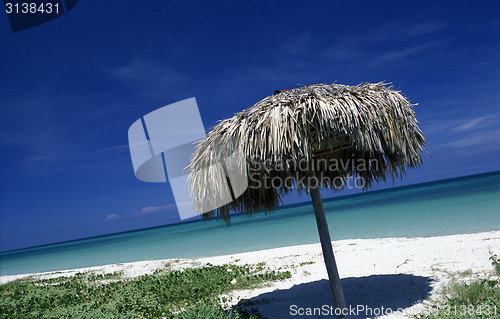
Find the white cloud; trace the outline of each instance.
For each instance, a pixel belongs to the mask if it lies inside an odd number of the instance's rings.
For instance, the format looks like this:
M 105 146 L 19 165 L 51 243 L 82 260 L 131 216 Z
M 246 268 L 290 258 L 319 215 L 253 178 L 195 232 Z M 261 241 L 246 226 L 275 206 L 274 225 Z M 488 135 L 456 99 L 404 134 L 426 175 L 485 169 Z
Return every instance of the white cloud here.
M 487 126 L 491 124 L 493 124 L 491 120 L 492 120 L 496 117 L 498 117 L 498 114 L 491 114 L 489 115 L 483 116 L 475 118 L 468 119 L 464 121 L 465 122 L 458 126 L 453 130 L 460 131 L 465 131 L 482 127 Z M 497 120 L 494 120 L 494 123 L 498 123 Z
M 448 44 L 450 42 L 442 39 L 438 41 L 431 41 L 410 46 L 399 49 L 393 50 L 378 56 L 374 59 L 378 63 L 387 62 L 393 60 L 405 58 L 425 51 L 442 47 Z
M 181 202 L 181 203 L 162 205 L 164 206 L 151 206 L 142 208 L 140 212 L 135 213 L 131 216 L 136 217 L 163 214 L 167 212 L 171 212 L 175 210 L 178 206 L 183 206 L 190 205 L 193 203 L 189 202 Z
M 111 152 L 118 152 L 127 150 L 128 152 L 129 146 L 128 144 L 124 144 L 122 145 L 121 145 L 109 147 L 93 150 L 86 153 L 87 154 L 95 154 Z
M 336 60 L 365 58 L 370 60 L 372 65 L 375 66 L 395 60 L 401 59 L 430 50 L 446 46 L 452 41 L 441 37 L 437 41 L 434 35 L 432 39 L 426 36 L 446 28 L 445 25 L 437 21 L 430 20 L 420 22 L 415 24 L 403 23 L 395 23 L 385 24 L 378 28 L 361 34 L 348 34 L 336 44 L 323 51 L 323 56 Z M 395 48 L 394 45 L 402 40 L 407 40 L 408 44 Z M 381 53 L 377 53 L 373 48 L 385 48 Z
M 409 27 L 406 31 L 409 36 L 419 36 L 423 35 L 430 34 L 443 29 L 447 27 L 446 26 L 440 22 L 432 20 L 428 20 L 430 21 L 424 21 L 416 24 Z
M 500 122 L 500 112 L 483 115 L 475 117 L 471 117 L 451 119 L 445 119 L 435 120 L 431 119 L 427 121 L 425 126 L 423 125 L 423 130 L 425 134 L 431 134 L 440 133 L 440 134 L 465 132 L 476 131 L 482 129 L 490 130 L 495 128 L 499 125 L 496 123 Z
M 466 148 L 478 146 L 482 146 L 487 144 L 492 145 L 496 148 L 500 148 L 500 129 L 492 129 L 490 130 L 473 133 L 465 137 L 459 138 L 451 142 L 443 144 L 442 146 L 449 146 L 453 148 Z
M 140 216 L 155 215 L 164 213 L 168 211 L 170 211 L 176 208 L 176 204 L 167 204 L 169 205 L 157 206 L 151 206 L 142 208 L 140 212 L 135 213 L 131 216 L 137 217 Z
M 122 219 L 122 216 L 118 214 L 114 214 L 116 213 L 107 215 L 104 221 L 106 222 L 110 222 L 120 220 Z

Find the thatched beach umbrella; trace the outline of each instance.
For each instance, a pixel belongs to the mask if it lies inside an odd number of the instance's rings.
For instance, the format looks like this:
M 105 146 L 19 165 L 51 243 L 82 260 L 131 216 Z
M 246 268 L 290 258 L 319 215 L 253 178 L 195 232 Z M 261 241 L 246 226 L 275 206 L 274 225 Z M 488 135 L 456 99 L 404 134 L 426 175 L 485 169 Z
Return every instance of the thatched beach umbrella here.
M 290 90 L 278 91 L 230 118 L 219 122 L 197 146 L 189 166 L 189 187 L 193 200 L 194 209 L 209 217 L 214 216 L 230 221 L 230 211 L 250 214 L 260 211 L 268 212 L 278 207 L 283 196 L 295 187 L 300 193 L 305 191 L 311 195 L 322 249 L 332 291 L 338 308 L 346 308 L 319 188 L 341 189 L 353 178 L 358 187 L 366 189 L 376 182 L 404 175 L 406 169 L 416 167 L 422 163 L 421 152 L 426 141 L 421 133 L 411 104 L 402 94 L 383 83 L 368 83 L 357 86 L 315 84 Z M 230 203 L 221 199 L 221 182 L 236 183 L 237 179 L 228 179 L 228 170 L 240 170 L 248 186 L 243 192 L 230 192 L 233 199 Z M 235 152 L 241 155 L 234 157 Z

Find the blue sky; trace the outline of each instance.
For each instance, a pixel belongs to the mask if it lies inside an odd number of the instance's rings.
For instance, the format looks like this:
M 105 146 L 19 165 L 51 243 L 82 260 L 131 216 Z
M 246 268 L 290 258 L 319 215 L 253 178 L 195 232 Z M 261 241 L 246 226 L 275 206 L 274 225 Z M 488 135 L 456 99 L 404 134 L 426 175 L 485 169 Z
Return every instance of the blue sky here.
M 413 171 L 397 186 L 498 170 L 500 165 L 500 1 L 393 1 L 347 1 L 298 1 L 276 2 L 253 1 L 203 2 L 155 0 L 136 2 L 82 0 L 73 10 L 61 17 L 38 27 L 12 34 L 6 14 L 0 18 L 0 206 L 0 250 L 6 250 L 171 223 L 179 220 L 169 184 L 145 183 L 135 179 L 127 144 L 127 130 L 136 119 L 160 107 L 191 97 L 196 97 L 206 131 L 219 121 L 255 103 L 276 90 L 314 83 L 337 83 L 355 85 L 364 82 L 390 81 L 413 102 L 424 134 L 429 141 L 423 167 Z M 292 195 L 286 203 L 309 200 Z M 324 197 L 336 196 L 331 192 L 323 192 Z

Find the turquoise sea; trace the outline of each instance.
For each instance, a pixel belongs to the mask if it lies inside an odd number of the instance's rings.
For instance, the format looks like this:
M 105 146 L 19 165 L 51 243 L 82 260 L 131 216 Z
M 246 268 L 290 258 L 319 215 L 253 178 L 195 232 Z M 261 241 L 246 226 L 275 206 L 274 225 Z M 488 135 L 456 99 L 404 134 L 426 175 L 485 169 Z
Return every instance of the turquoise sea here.
M 213 256 L 287 246 L 319 242 L 312 205 L 308 202 L 284 207 L 269 214 L 257 214 L 250 218 L 245 216 L 234 216 L 230 228 L 223 223 L 198 221 L 98 237 L 0 253 L 0 275 L 7 275 L 58 270 L 127 262 L 158 259 Z M 323 201 L 330 228 L 332 240 L 363 238 L 431 236 L 500 230 L 500 172 L 490 173 L 340 197 Z

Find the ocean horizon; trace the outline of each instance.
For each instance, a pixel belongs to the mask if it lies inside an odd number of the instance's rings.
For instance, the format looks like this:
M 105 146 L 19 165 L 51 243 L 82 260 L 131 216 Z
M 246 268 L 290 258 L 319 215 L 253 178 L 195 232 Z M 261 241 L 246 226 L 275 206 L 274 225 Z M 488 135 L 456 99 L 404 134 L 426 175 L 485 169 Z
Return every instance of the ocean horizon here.
M 319 242 L 311 201 L 284 206 L 267 215 L 260 213 L 253 216 L 233 215 L 231 224 L 228 228 L 224 222 L 210 221 L 194 221 L 81 239 L 46 245 L 0 252 L 0 276 L 29 273 L 53 271 L 146 260 L 207 257 Z M 481 174 L 341 196 L 324 200 L 324 207 L 329 224 L 331 240 L 366 238 L 407 237 L 422 237 L 480 232 L 500 230 L 500 171 Z

